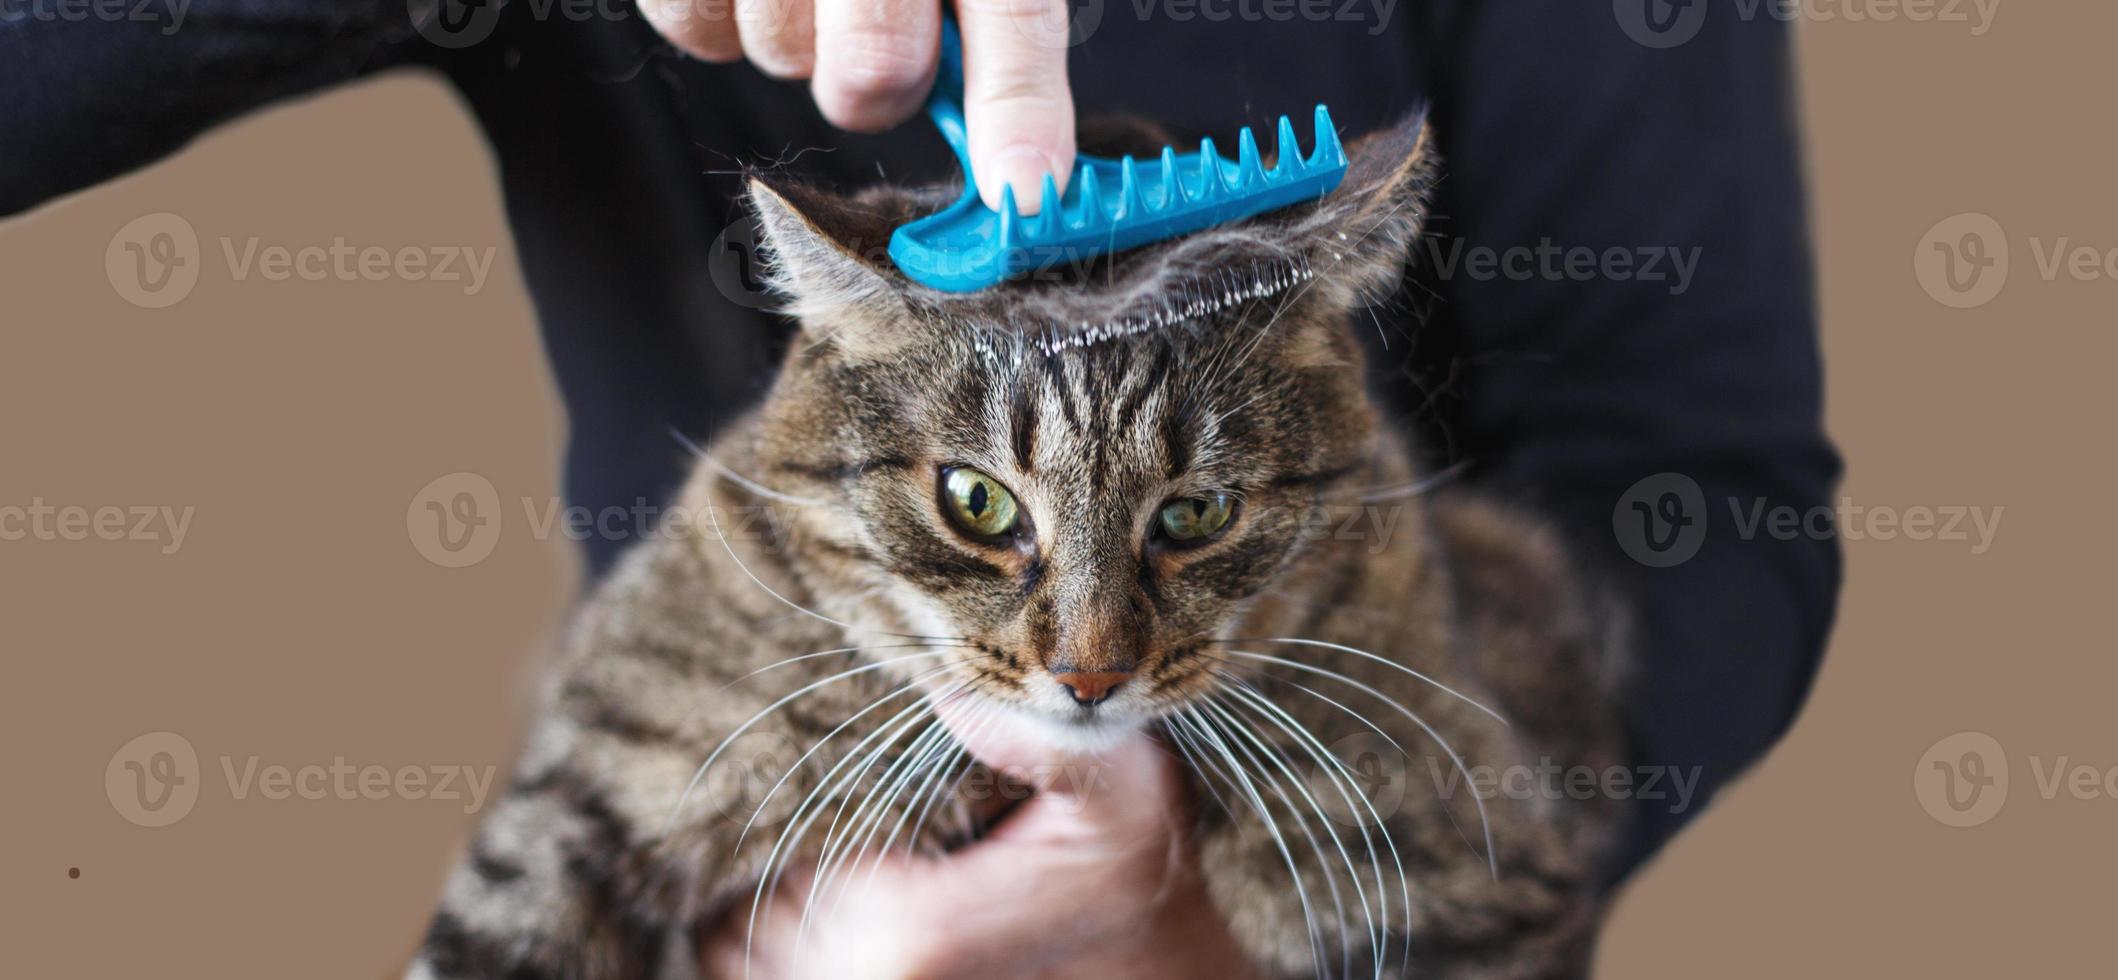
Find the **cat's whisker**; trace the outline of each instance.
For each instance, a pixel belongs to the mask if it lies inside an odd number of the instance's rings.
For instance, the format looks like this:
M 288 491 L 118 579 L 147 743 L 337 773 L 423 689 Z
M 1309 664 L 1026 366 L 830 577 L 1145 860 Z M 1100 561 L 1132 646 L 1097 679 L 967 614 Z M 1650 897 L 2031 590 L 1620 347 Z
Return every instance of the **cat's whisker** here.
M 812 498 L 802 497 L 775 490 L 726 466 L 681 432 L 672 428 L 672 434 L 678 442 L 715 473 L 755 495 L 769 499 L 795 505 L 831 509 L 845 509 L 843 504 Z
M 1463 460 L 1444 469 L 1411 482 L 1356 491 L 1347 491 L 1326 495 L 1326 499 L 1350 497 L 1355 503 L 1379 503 L 1422 496 L 1452 481 L 1469 470 L 1474 460 Z
M 838 850 L 838 859 L 832 867 L 819 866 L 818 895 L 826 895 L 840 874 L 847 873 L 849 890 L 851 875 L 857 871 L 890 808 L 902 795 L 926 763 L 929 753 L 949 741 L 950 735 L 937 715 L 921 730 L 877 779 L 874 789 L 868 792 L 848 822 L 845 839 Z M 843 901 L 847 889 L 841 889 L 832 906 L 833 914 Z M 845 851 L 856 843 L 858 847 L 850 859 L 845 857 Z
M 1397 711 L 1411 721 L 1440 746 L 1450 759 L 1457 772 L 1469 785 L 1472 777 L 1461 757 L 1445 738 L 1418 714 L 1374 687 L 1340 673 L 1289 659 L 1246 651 L 1226 650 L 1229 655 L 1275 664 L 1333 679 L 1371 695 Z M 1494 877 L 1498 878 L 1497 859 L 1492 828 L 1483 797 L 1475 792 L 1471 794 L 1482 823 L 1486 848 L 1484 856 Z M 1447 800 L 1442 803 L 1447 810 Z
M 1300 638 L 1276 637 L 1257 637 L 1253 638 L 1234 638 L 1214 641 L 1218 643 L 1242 643 L 1263 642 L 1299 645 L 1351 654 L 1382 665 L 1423 682 L 1472 706 L 1506 726 L 1511 726 L 1507 719 L 1494 709 L 1446 685 L 1423 673 L 1368 651 L 1332 642 Z
M 998 706 L 989 701 L 973 705 L 963 722 L 963 734 L 972 738 L 956 737 L 954 749 L 935 770 L 933 778 L 922 792 L 925 801 L 906 841 L 906 855 L 915 854 L 917 843 L 935 807 L 945 798 L 954 798 L 961 781 L 975 762 L 970 756 L 968 742 L 988 732 L 1002 715 Z M 965 767 L 955 782 L 944 788 L 943 784 L 960 764 Z M 871 872 L 870 881 L 872 887 L 873 876 Z
M 947 725 L 936 720 L 937 737 L 923 750 L 890 800 L 894 805 L 906 792 L 911 792 L 883 844 L 878 847 L 862 888 L 862 896 L 875 888 L 875 877 L 883 867 L 917 804 L 947 772 L 964 747 Z M 860 873 L 860 860 L 868 851 L 868 844 L 879 830 L 888 809 L 883 809 L 877 816 L 849 867 L 844 891 L 839 891 L 839 902 L 845 902 L 845 895 L 854 889 L 853 877 Z
M 1186 706 L 1170 717 L 1184 724 L 1220 755 L 1233 784 L 1239 786 L 1280 854 L 1294 886 L 1302 909 L 1316 967 L 1320 975 L 1325 972 L 1324 940 L 1316 915 L 1315 907 L 1291 850 L 1267 804 L 1239 760 L 1212 723 L 1191 706 Z
M 873 588 L 850 594 L 843 600 L 850 605 L 854 605 L 887 591 L 887 587 L 879 586 Z M 762 626 L 775 627 L 782 623 L 796 619 L 804 614 L 794 611 L 788 611 L 760 621 Z
M 931 655 L 923 653 L 900 656 L 867 664 L 836 673 L 806 685 L 772 703 L 752 716 L 725 736 L 698 769 L 681 794 L 664 825 L 665 836 L 674 827 L 691 795 L 717 758 L 740 736 L 763 719 L 791 702 L 832 683 L 885 668 L 895 664 Z M 909 684 L 890 695 L 894 696 L 909 688 Z M 917 676 L 931 676 L 932 671 Z M 943 665 L 935 670 L 946 669 L 947 665 Z
M 891 728 L 899 720 L 911 715 L 915 721 L 925 701 L 915 701 L 862 738 L 819 779 L 787 818 L 787 823 L 768 854 L 761 872 L 746 927 L 745 948 L 745 977 L 749 972 L 757 917 L 763 904 L 776 897 L 784 862 L 781 857 L 783 851 L 790 861 L 795 847 L 807 834 L 821 808 L 809 809 L 821 797 L 826 800 L 839 771 L 858 757 L 862 748 Z M 802 756 L 803 761 L 861 715 L 879 705 L 881 701 L 870 705 L 819 740 Z M 753 813 L 753 822 L 789 777 L 802 766 L 799 760 L 767 794 Z M 890 694 L 892 698 L 914 687 L 909 685 Z
M 824 809 L 819 800 L 828 802 L 838 773 L 860 756 L 861 750 L 875 739 L 895 730 L 900 720 L 911 717 L 906 726 L 919 720 L 918 712 L 932 709 L 923 697 L 897 713 L 859 741 L 826 772 L 787 818 L 787 825 L 766 857 L 750 910 L 745 939 L 745 973 L 747 977 L 752 954 L 756 922 L 760 909 L 769 898 L 776 895 L 780 876 L 787 861 L 791 861 L 795 844 L 804 839 Z M 805 759 L 859 717 L 876 706 L 872 704 L 817 741 L 801 758 Z M 916 686 L 916 682 L 890 694 L 892 698 Z M 798 761 L 789 771 L 789 775 L 801 768 Z M 761 801 L 757 812 L 762 812 L 765 803 Z
M 1193 750 L 1193 743 L 1189 735 L 1166 718 L 1161 719 L 1164 731 L 1192 771 L 1198 774 L 1201 782 L 1218 805 L 1228 817 L 1231 825 L 1240 829 L 1235 812 L 1222 795 L 1205 768 L 1203 762 Z
M 1264 678 L 1304 693 L 1346 714 L 1362 724 L 1382 739 L 1409 762 L 1410 754 L 1396 739 L 1363 713 L 1297 681 L 1268 674 Z M 1403 957 L 1408 964 L 1411 956 L 1413 910 L 1409 895 L 1409 886 L 1400 863 L 1398 870 L 1401 885 L 1405 888 L 1405 927 Z M 1476 849 L 1462 829 L 1453 812 L 1444 806 L 1443 812 L 1468 849 L 1476 854 Z M 1391 843 L 1394 859 L 1396 855 L 1393 840 L 1385 833 L 1385 841 Z M 1236 678 L 1237 682 L 1249 687 L 1247 681 Z
M 978 760 L 971 755 L 966 744 L 960 744 L 958 754 L 962 761 L 962 768 L 958 770 L 955 779 L 934 799 L 929 802 L 930 807 L 941 800 L 956 801 L 961 811 L 960 793 L 964 782 L 976 768 Z M 1003 715 L 997 704 L 986 704 L 982 706 L 982 720 L 975 722 L 969 731 L 973 734 L 982 735 L 993 727 Z M 920 821 L 923 827 L 928 815 L 923 813 Z M 920 829 L 915 828 L 915 839 Z
M 843 730 L 871 711 L 903 694 L 917 689 L 921 680 L 940 670 L 936 669 L 913 679 L 903 686 L 878 699 L 856 712 L 817 740 L 796 759 L 767 792 L 754 809 L 751 817 L 737 837 L 738 850 L 759 817 L 777 793 L 794 774 L 800 771 L 803 765 Z M 920 706 L 922 702 L 915 703 L 878 727 L 878 731 Z M 874 736 L 870 735 L 856 743 L 854 754 Z M 830 772 L 818 784 L 819 788 L 829 784 Z M 831 772 L 838 771 L 835 766 Z M 801 812 L 798 806 L 796 813 Z M 816 792 L 812 789 L 811 796 Z
M 932 700 L 923 699 L 920 703 L 927 711 L 908 720 L 883 737 L 858 765 L 849 770 L 837 789 L 827 796 L 839 802 L 825 833 L 816 861 L 796 938 L 797 947 L 817 911 L 820 897 L 826 889 L 876 794 L 874 790 L 863 791 L 863 785 L 871 774 L 875 774 L 884 756 L 918 725 L 923 725 L 912 741 L 915 746 L 928 735 L 939 722 L 932 709 Z M 877 777 L 878 788 L 886 782 L 910 753 L 909 748 L 900 752 Z M 848 808 L 853 807 L 852 818 L 848 819 Z
M 1411 755 L 1395 738 L 1364 714 L 1312 688 L 1290 679 L 1264 674 L 1262 678 L 1300 691 L 1337 709 L 1355 719 L 1384 740 L 1403 757 L 1409 760 Z M 1249 686 L 1247 681 L 1230 674 L 1226 676 L 1232 681 Z
M 715 538 L 720 541 L 729 557 L 752 583 L 783 604 L 800 613 L 852 632 L 859 632 L 860 628 L 853 624 L 830 617 L 793 601 L 764 582 L 737 553 L 720 525 L 716 507 L 708 506 L 706 510 Z M 878 634 L 896 638 L 927 641 L 966 641 L 968 637 L 935 637 L 878 630 Z
M 1231 684 L 1229 691 L 1241 704 L 1246 703 L 1252 712 L 1265 718 L 1290 737 L 1330 779 L 1334 788 L 1357 821 L 1361 818 L 1353 799 L 1358 798 L 1369 819 L 1360 822 L 1361 837 L 1374 871 L 1379 905 L 1378 918 L 1372 924 L 1378 978 L 1385 964 L 1380 947 L 1385 939 L 1389 917 L 1388 893 L 1373 836 L 1381 836 L 1391 857 L 1404 903 L 1408 958 L 1411 921 L 1411 901 L 1402 859 L 1371 797 L 1359 788 L 1352 772 L 1343 761 L 1325 747 L 1313 731 L 1240 677 L 1220 672 Z
M 866 650 L 888 650 L 926 647 L 936 645 L 925 643 L 906 643 L 902 644 L 889 644 L 870 647 L 854 646 L 838 648 L 801 655 L 780 660 L 748 672 L 730 681 L 721 687 L 723 691 L 745 680 L 781 667 L 824 657 L 856 653 Z M 910 655 L 906 658 L 930 656 L 947 656 L 951 649 L 942 649 L 914 655 Z
M 905 837 L 907 857 L 916 853 L 916 842 L 936 801 L 940 785 L 963 757 L 966 751 L 961 738 L 951 737 L 925 767 L 925 775 L 892 830 L 879 849 L 863 886 L 863 894 L 871 893 L 878 873 L 886 862 L 890 852 L 916 811 L 919 817 L 911 823 L 911 834 Z M 976 711 L 964 722 L 967 727 L 976 725 L 986 717 L 986 711 Z
M 1409 751 L 1391 735 L 1365 714 L 1313 688 L 1290 679 L 1270 674 L 1261 674 L 1261 678 L 1292 688 L 1326 704 L 1346 714 L 1366 727 L 1380 737 L 1409 762 L 1411 758 Z M 1468 850 L 1475 854 L 1478 850 L 1460 824 L 1453 811 L 1445 806 L 1443 813 Z M 1409 933 L 1407 939 L 1407 953 L 1409 957 Z
M 1332 930 L 1341 947 L 1341 974 L 1351 975 L 1350 950 L 1344 940 L 1345 910 L 1339 899 L 1334 870 L 1309 824 L 1308 814 L 1313 814 L 1346 870 L 1367 927 L 1373 957 L 1379 963 L 1381 959 L 1380 943 L 1375 937 L 1376 912 L 1370 900 L 1353 857 L 1332 825 L 1332 820 L 1289 763 L 1284 753 L 1247 722 L 1233 713 L 1217 698 L 1208 696 L 1199 704 L 1221 720 L 1224 726 L 1238 737 L 1238 747 L 1255 759 L 1262 758 L 1280 777 L 1272 783 L 1276 793 L 1296 816 L 1303 833 L 1309 840 L 1332 891 L 1336 911 Z M 1281 785 L 1293 790 L 1307 809 L 1306 813 L 1297 810 Z M 1246 742 L 1255 748 L 1255 755 L 1242 744 Z
M 710 505 L 705 508 L 717 540 L 721 542 L 725 551 L 743 573 L 757 586 L 775 599 L 797 611 L 822 621 L 850 631 L 856 630 L 855 626 L 812 610 L 788 598 L 772 588 L 756 575 L 737 553 L 722 529 L 716 512 L 718 508 Z

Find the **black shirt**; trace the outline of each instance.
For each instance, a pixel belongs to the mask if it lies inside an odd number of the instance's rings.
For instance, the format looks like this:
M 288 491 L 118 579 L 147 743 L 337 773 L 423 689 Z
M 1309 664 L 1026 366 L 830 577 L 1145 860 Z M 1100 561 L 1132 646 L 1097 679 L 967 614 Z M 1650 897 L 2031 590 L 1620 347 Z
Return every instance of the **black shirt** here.
M 1735 511 L 1828 506 L 1840 465 L 1820 426 L 1820 366 L 1786 23 L 1686 0 L 1334 0 L 1275 4 L 1249 0 L 1076 2 L 1070 73 L 1081 114 L 1136 113 L 1226 143 L 1238 129 L 1326 103 L 1349 135 L 1428 104 L 1445 164 L 1428 233 L 1401 297 L 1374 312 L 1377 377 L 1433 463 L 1470 461 L 1465 479 L 1543 510 L 1567 529 L 1598 574 L 1631 597 L 1640 663 L 1626 712 L 1637 764 L 1702 773 L 1690 808 L 1643 798 L 1634 860 L 1648 853 L 1788 725 L 1811 681 L 1835 607 L 1841 567 L 1835 539 L 1744 534 Z M 923 122 L 878 137 L 836 133 L 821 120 L 802 85 L 677 57 L 619 0 L 588 6 L 544 0 L 199 0 L 123 6 L 145 19 L 71 20 L 49 0 L 0 1 L 0 216 L 150 163 L 215 123 L 265 103 L 388 67 L 423 66 L 446 73 L 467 97 L 495 149 L 522 263 L 572 423 L 564 492 L 591 511 L 666 499 L 688 468 L 671 430 L 700 439 L 760 396 L 788 330 L 746 285 L 739 165 L 783 160 L 788 171 L 842 185 L 948 177 L 954 162 Z M 588 542 L 591 565 L 604 568 L 625 541 L 597 536 Z

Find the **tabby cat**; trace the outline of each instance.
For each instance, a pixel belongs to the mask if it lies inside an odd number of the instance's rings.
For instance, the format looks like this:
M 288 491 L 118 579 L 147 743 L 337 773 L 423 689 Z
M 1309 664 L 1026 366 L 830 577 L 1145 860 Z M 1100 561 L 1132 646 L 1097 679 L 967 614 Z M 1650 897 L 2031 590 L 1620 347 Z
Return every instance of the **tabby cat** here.
M 1600 908 L 1598 868 L 1620 831 L 1614 802 L 1474 794 L 1467 767 L 1617 764 L 1612 702 L 1622 657 L 1615 625 L 1547 529 L 1531 518 L 1425 479 L 1365 388 L 1355 314 L 1399 285 L 1432 175 L 1426 128 L 1414 120 L 1354 143 L 1346 182 L 1324 200 L 974 294 L 939 294 L 907 282 L 881 256 L 890 228 L 953 197 L 952 188 L 879 188 L 851 198 L 764 177 L 750 187 L 775 281 L 802 328 L 765 403 L 706 447 L 672 524 L 631 553 L 586 606 L 512 781 L 453 874 L 410 977 L 643 978 L 693 969 L 699 931 L 748 909 L 766 882 L 835 848 L 842 865 L 856 828 L 870 848 L 944 850 L 977 833 L 980 813 L 951 794 L 974 766 L 933 719 L 930 699 L 946 691 L 1086 736 L 1145 727 L 1184 760 L 1206 889 L 1261 972 L 1273 976 L 1557 977 L 1582 975 Z M 762 784 L 716 775 L 778 757 Z M 1345 534 L 1353 513 L 1386 515 Z

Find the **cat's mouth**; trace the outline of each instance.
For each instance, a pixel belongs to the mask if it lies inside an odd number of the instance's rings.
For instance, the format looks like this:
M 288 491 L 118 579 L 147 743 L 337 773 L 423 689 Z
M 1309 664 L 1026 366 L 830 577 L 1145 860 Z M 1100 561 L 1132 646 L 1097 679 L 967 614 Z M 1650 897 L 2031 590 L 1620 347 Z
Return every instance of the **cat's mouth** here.
M 1148 712 L 1134 708 L 1107 709 L 1101 705 L 1094 707 L 1078 707 L 1062 710 L 1053 710 L 1037 707 L 1018 707 L 1014 713 L 1024 721 L 1028 729 L 1057 748 L 1077 752 L 1094 752 L 1109 748 L 1126 736 L 1141 729 L 1151 717 Z

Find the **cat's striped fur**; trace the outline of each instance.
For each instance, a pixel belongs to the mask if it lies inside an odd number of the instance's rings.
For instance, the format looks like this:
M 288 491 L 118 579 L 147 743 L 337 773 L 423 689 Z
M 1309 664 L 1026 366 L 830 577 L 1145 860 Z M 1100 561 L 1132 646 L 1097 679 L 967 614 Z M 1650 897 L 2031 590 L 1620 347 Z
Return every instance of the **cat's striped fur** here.
M 1618 763 L 1609 704 L 1620 657 L 1612 621 L 1588 597 L 1553 534 L 1533 520 L 1463 494 L 1425 493 L 1405 447 L 1368 398 L 1348 318 L 1362 300 L 1394 285 L 1419 224 L 1427 139 L 1416 122 L 1356 144 L 1347 184 L 1326 201 L 985 293 L 950 297 L 911 287 L 878 260 L 888 229 L 947 192 L 876 191 L 849 201 L 791 185 L 753 188 L 778 275 L 805 327 L 764 406 L 711 443 L 679 510 L 695 518 L 634 551 L 587 605 L 513 782 L 454 873 L 411 977 L 612 980 L 688 973 L 697 931 L 742 914 L 775 868 L 812 865 L 835 827 L 899 828 L 896 845 L 936 849 L 977 830 L 973 808 L 940 798 L 966 764 L 931 724 L 915 681 L 1067 725 L 1082 717 L 1049 676 L 1056 662 L 1090 660 L 1134 674 L 1093 716 L 1104 726 L 1148 725 L 1187 760 L 1196 787 L 1198 850 L 1211 894 L 1258 965 L 1272 975 L 1578 976 L 1598 913 L 1598 862 L 1617 834 L 1617 804 L 1607 800 L 1472 798 L 1456 761 L 1492 767 Z M 936 507 L 936 472 L 971 464 L 1013 488 L 1035 529 L 1031 545 L 995 548 L 955 533 Z M 1164 499 L 1222 490 L 1241 499 L 1228 531 L 1202 548 L 1157 551 L 1142 534 Z M 1378 786 L 1321 754 L 1365 739 L 1402 778 Z M 746 787 L 721 778 L 768 756 L 771 777 Z M 831 774 L 872 774 L 834 800 Z M 753 823 L 765 785 L 792 771 Z

